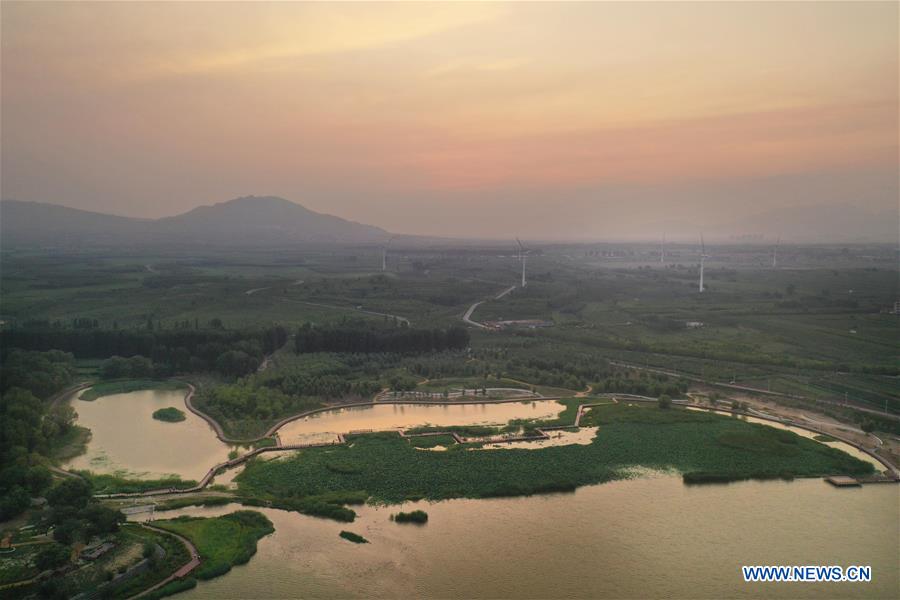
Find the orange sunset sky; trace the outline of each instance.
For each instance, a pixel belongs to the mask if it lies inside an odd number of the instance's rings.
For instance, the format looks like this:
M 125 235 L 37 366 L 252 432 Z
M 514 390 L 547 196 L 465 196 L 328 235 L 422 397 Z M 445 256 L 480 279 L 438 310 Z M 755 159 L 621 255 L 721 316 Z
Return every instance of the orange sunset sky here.
M 2 196 L 127 215 L 158 217 L 247 194 L 283 196 L 317 210 L 407 233 L 543 238 L 655 237 L 664 231 L 693 238 L 697 230 L 793 235 L 803 239 L 803 214 L 813 210 L 830 229 L 850 228 L 853 238 L 882 239 L 897 230 L 898 122 L 898 4 L 846 2 L 584 3 L 2 3 Z

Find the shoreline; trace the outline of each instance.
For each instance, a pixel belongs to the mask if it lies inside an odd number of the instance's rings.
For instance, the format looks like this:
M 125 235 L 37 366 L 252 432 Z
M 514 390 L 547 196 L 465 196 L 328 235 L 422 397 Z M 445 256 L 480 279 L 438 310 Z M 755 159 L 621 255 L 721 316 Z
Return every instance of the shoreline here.
M 278 441 L 277 445 L 256 448 L 235 458 L 212 466 L 198 484 L 189 488 L 170 488 L 133 492 L 95 495 L 99 498 L 127 498 L 148 497 L 172 494 L 189 494 L 203 491 L 220 472 L 239 466 L 254 457 L 265 452 L 300 450 L 309 448 L 326 447 L 347 444 L 345 436 L 353 432 L 338 435 L 337 441 L 315 443 L 283 445 Z M 436 401 L 430 402 L 402 400 L 370 401 L 315 409 L 285 418 L 268 430 L 266 435 L 248 443 L 269 437 L 286 424 L 309 415 L 346 408 L 375 406 L 381 404 L 429 405 L 442 406 L 461 404 L 495 404 L 528 401 L 528 397 L 507 399 L 460 401 Z M 841 443 L 845 443 L 873 458 L 884 467 L 891 482 L 900 482 L 898 471 L 889 461 L 844 437 L 831 435 Z M 578 407 L 572 424 L 548 426 L 538 429 L 539 435 L 526 437 L 514 436 L 505 441 L 533 441 L 545 438 L 544 430 L 550 430 L 577 427 L 584 410 L 597 404 L 585 402 Z M 817 434 L 830 434 L 804 424 L 796 424 L 789 420 L 759 415 L 744 411 L 729 411 L 730 415 L 750 417 L 804 430 Z M 192 384 L 187 383 L 189 389 L 184 398 L 185 405 L 190 411 L 204 419 L 213 429 L 219 439 L 225 443 L 237 443 L 233 441 L 226 441 L 219 434 L 221 427 L 213 418 L 194 407 L 191 401 L 196 388 Z M 635 395 L 610 393 L 597 395 L 590 398 L 605 398 L 647 403 L 656 402 L 653 398 Z M 435 435 L 449 435 L 458 438 L 452 430 L 409 435 L 401 428 L 382 430 L 382 432 L 396 433 L 401 437 L 411 437 Z M 696 403 L 678 400 L 674 406 L 703 410 L 716 410 Z M 542 397 L 532 401 L 554 401 L 562 398 Z M 373 430 L 365 433 L 379 433 Z

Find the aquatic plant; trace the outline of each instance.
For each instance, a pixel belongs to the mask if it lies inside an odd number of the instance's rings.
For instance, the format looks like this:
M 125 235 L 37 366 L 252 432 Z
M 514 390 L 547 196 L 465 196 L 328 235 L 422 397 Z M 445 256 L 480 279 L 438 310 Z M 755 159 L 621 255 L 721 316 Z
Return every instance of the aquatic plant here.
M 410 512 L 399 512 L 395 515 L 391 515 L 391 520 L 400 523 L 412 523 L 423 524 L 428 522 L 428 515 L 425 511 L 419 510 L 415 510 Z
M 340 537 L 357 544 L 370 543 L 364 537 L 349 531 L 342 530 L 339 534 Z
M 601 425 L 600 431 L 590 444 L 557 446 L 534 449 L 508 449 L 501 452 L 472 452 L 458 445 L 448 452 L 421 452 L 398 436 L 356 436 L 352 446 L 305 449 L 284 460 L 252 462 L 235 478 L 242 493 L 277 497 L 309 497 L 332 492 L 363 489 L 376 502 L 397 503 L 420 498 L 435 500 L 462 497 L 476 498 L 570 491 L 579 486 L 621 479 L 629 468 L 638 467 L 694 473 L 708 473 L 730 478 L 810 477 L 838 473 L 853 475 L 872 473 L 873 466 L 836 449 L 789 432 L 721 415 L 680 409 L 660 410 L 654 406 L 632 406 L 614 404 L 590 409 L 586 415 L 587 425 Z M 360 466 L 356 472 L 340 473 L 327 467 L 337 461 Z

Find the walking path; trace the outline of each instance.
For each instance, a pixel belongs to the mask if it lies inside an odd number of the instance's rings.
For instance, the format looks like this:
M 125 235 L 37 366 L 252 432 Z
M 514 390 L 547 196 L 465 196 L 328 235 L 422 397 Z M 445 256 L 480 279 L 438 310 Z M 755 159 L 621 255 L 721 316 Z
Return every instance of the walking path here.
M 349 306 L 344 306 L 332 305 L 288 298 L 281 298 L 282 301 L 302 304 L 324 308 L 339 310 L 348 310 L 374 316 L 380 316 L 395 319 L 408 325 L 411 325 L 411 321 L 404 317 L 396 315 L 367 310 Z
M 806 400 L 860 411 L 895 420 L 900 420 L 900 415 L 860 406 L 851 403 L 834 401 L 822 399 L 815 399 L 800 395 L 783 393 L 764 389 L 730 383 L 710 381 L 699 377 L 664 369 L 636 365 L 631 363 L 610 360 L 608 364 L 632 369 L 671 376 L 712 386 L 764 395 L 793 399 Z
M 180 541 L 188 551 L 190 556 L 190 560 L 165 579 L 151 587 L 131 597 L 132 599 L 141 597 L 160 588 L 177 579 L 181 579 L 189 574 L 201 564 L 200 556 L 196 547 L 186 538 L 173 532 L 146 524 L 142 524 L 142 527 L 156 532 L 174 537 Z
M 536 399 L 546 399 L 540 394 L 526 389 L 506 387 L 488 387 L 486 388 L 448 388 L 446 396 L 443 391 L 439 392 L 405 391 L 401 392 L 385 389 L 376 394 L 374 401 L 384 403 L 397 398 L 399 393 L 401 398 L 425 399 L 430 401 L 435 400 L 473 396 L 482 389 L 487 393 L 494 392 L 503 393 L 514 392 L 519 394 L 505 398 L 489 398 L 485 397 L 481 400 L 476 399 L 472 401 L 479 403 L 511 398 L 519 400 L 531 398 Z M 467 393 L 471 391 L 475 394 Z
M 144 497 L 171 494 L 185 494 L 203 491 L 220 471 L 236 467 L 264 452 L 297 450 L 346 444 L 346 437 L 340 433 L 336 441 L 283 445 L 279 440 L 276 445 L 257 448 L 238 457 L 213 466 L 198 484 L 189 488 L 169 488 L 130 493 L 96 495 L 100 498 L 115 498 Z M 386 430 L 398 433 L 402 438 L 429 435 L 450 435 L 460 443 L 500 443 L 549 439 L 548 431 L 580 427 L 581 420 L 585 410 L 597 406 L 618 402 L 618 400 L 656 403 L 659 399 L 633 394 L 601 393 L 593 396 L 599 398 L 606 398 L 610 401 L 579 404 L 573 424 L 548 426 L 536 428 L 538 435 L 489 438 L 463 438 L 451 431 L 431 432 L 424 434 L 407 434 L 401 429 Z M 900 471 L 885 458 L 851 440 L 790 419 L 771 416 L 751 410 L 731 412 L 796 427 L 819 434 L 827 434 L 858 449 L 877 460 L 886 467 L 886 472 L 891 479 L 900 479 Z M 285 423 L 310 415 L 346 407 L 374 406 L 379 403 L 402 404 L 422 404 L 419 400 L 381 400 L 314 409 L 284 419 L 269 429 L 263 437 L 270 437 Z M 225 441 L 229 439 L 220 434 L 221 426 L 213 419 L 193 406 L 190 401 L 194 391 L 191 384 L 184 401 L 188 409 L 202 417 L 213 427 L 219 437 Z M 522 402 L 522 397 L 513 398 L 454 401 L 432 401 L 437 405 Z M 700 409 L 710 409 L 692 398 L 673 400 L 673 404 Z M 349 432 L 355 434 L 374 432 L 369 430 Z M 560 398 L 541 397 L 540 400 L 555 400 Z
M 422 398 L 410 400 L 385 399 L 386 390 L 382 390 L 370 401 L 323 407 L 299 413 L 280 420 L 258 438 L 240 440 L 227 437 L 219 423 L 194 405 L 193 400 L 196 389 L 193 384 L 186 382 L 188 389 L 184 401 L 186 408 L 207 422 L 221 441 L 230 444 L 250 444 L 272 436 L 287 423 L 315 414 L 343 408 L 374 406 L 378 404 L 423 404 Z M 98 498 L 115 498 L 144 497 L 171 494 L 184 494 L 198 492 L 206 488 L 220 471 L 235 467 L 264 452 L 297 450 L 338 445 L 347 443 L 343 435 L 338 435 L 337 441 L 284 445 L 276 438 L 276 445 L 256 448 L 238 457 L 213 466 L 197 485 L 187 488 L 167 488 L 140 492 L 97 495 Z M 884 465 L 891 478 L 900 479 L 900 472 L 890 461 L 852 440 L 818 429 L 807 423 L 800 423 L 791 419 L 770 416 L 756 411 L 732 411 L 732 412 L 797 427 L 819 434 L 829 435 L 864 452 Z M 557 400 L 561 397 L 545 397 L 517 388 L 489 388 L 495 390 L 523 392 L 534 395 L 495 399 L 488 398 L 467 400 L 432 399 L 427 402 L 439 405 L 521 402 L 525 397 L 544 400 Z M 497 441 L 518 441 L 544 439 L 548 437 L 545 431 L 578 427 L 585 409 L 600 405 L 596 403 L 579 404 L 573 424 L 538 428 L 539 436 L 521 436 L 517 438 L 505 438 Z M 608 398 L 615 402 L 621 399 L 643 402 L 657 402 L 656 398 L 630 394 L 600 393 L 592 397 Z M 710 409 L 692 398 L 679 400 L 673 400 L 673 404 L 703 409 Z M 88 385 L 84 384 L 57 396 L 66 397 Z M 586 397 L 593 390 L 589 389 L 579 393 L 579 397 Z M 53 468 L 58 472 L 71 476 L 77 475 Z M 401 430 L 390 430 L 406 436 Z M 444 435 L 454 435 L 448 431 Z

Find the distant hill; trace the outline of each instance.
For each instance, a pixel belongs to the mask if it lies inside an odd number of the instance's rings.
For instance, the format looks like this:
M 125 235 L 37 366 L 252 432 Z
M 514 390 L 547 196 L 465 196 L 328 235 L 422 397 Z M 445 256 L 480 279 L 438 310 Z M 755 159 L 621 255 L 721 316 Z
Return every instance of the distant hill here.
M 81 210 L 57 205 L 9 200 L 0 201 L 0 240 L 5 245 L 37 244 L 41 245 L 80 244 L 152 243 L 157 242 L 171 243 L 230 244 L 255 245 L 279 243 L 370 243 L 385 240 L 390 234 L 379 228 L 312 211 L 300 205 L 282 198 L 248 196 L 209 206 L 202 206 L 180 215 L 154 220 L 136 219 Z
M 44 203 L 5 200 L 0 203 L 0 241 L 4 246 L 12 244 L 29 244 L 54 245 L 85 242 L 106 243 L 112 242 L 138 234 L 142 229 L 152 225 L 151 221 L 111 215 Z
M 390 234 L 379 228 L 312 211 L 300 205 L 279 197 L 262 197 L 248 196 L 209 206 L 202 206 L 180 215 L 158 220 L 155 224 L 160 233 L 226 241 L 239 241 L 248 242 L 263 236 L 276 239 L 320 242 L 371 242 L 383 239 Z

